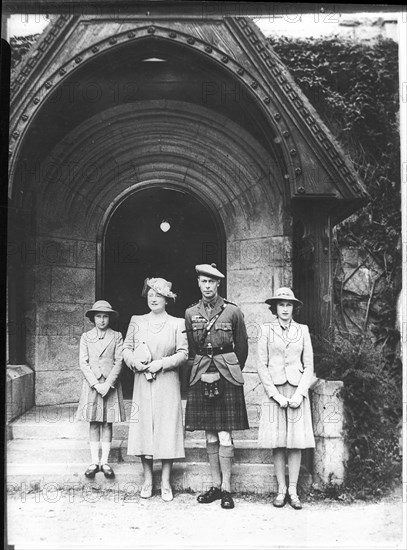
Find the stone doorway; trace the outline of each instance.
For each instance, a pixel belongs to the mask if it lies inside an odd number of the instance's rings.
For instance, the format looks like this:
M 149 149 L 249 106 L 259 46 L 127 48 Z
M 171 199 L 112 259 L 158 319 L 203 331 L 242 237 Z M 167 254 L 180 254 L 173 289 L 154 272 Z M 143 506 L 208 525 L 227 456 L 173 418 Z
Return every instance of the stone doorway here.
M 214 214 L 204 203 L 189 192 L 161 185 L 149 185 L 149 187 L 130 194 L 116 207 L 107 223 L 102 250 L 102 278 L 98 297 L 106 299 L 119 311 L 120 317 L 115 328 L 125 336 L 131 315 L 148 313 L 147 301 L 141 295 L 144 279 L 148 277 L 160 276 L 172 281 L 174 290 L 178 296 L 176 302 L 167 306 L 168 313 L 178 317 L 184 317 L 185 308 L 200 298 L 194 266 L 199 263 L 215 262 L 225 273 L 225 242 Z M 124 398 L 131 398 L 133 379 L 133 374 L 125 368 L 122 374 Z M 159 226 L 165 219 L 171 228 L 165 233 Z M 220 292 L 225 295 L 223 287 Z

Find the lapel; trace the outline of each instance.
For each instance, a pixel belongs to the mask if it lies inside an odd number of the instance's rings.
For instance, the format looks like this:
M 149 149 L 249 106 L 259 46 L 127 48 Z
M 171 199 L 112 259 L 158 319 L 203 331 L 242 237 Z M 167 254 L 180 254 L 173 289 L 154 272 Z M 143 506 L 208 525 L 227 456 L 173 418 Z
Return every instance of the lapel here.
M 98 340 L 98 349 L 99 355 L 102 355 L 103 353 L 114 338 L 114 332 L 111 328 L 107 328 L 105 336 L 102 340 Z
M 224 304 L 224 301 L 222 297 L 218 296 L 218 298 L 211 312 L 210 318 L 212 319 L 215 316 L 219 313 L 220 313 L 223 308 Z
M 271 328 L 274 334 L 274 335 L 278 336 L 279 340 L 275 340 L 278 341 L 284 344 L 284 346 L 288 346 L 290 342 L 290 339 L 285 336 L 284 337 L 284 332 L 281 328 L 279 323 L 277 319 L 271 324 Z
M 287 347 L 292 343 L 298 341 L 298 332 L 300 328 L 299 324 L 291 320 L 291 325 L 289 330 L 289 334 L 285 336 L 279 324 L 278 320 L 272 323 L 271 328 L 274 334 L 278 336 L 280 339 L 279 341 L 283 343 Z
M 209 321 L 211 319 L 215 316 L 223 309 L 224 305 L 224 301 L 222 297 L 218 296 L 218 297 L 212 310 L 209 316 L 202 300 L 201 299 L 197 307 L 200 313 L 203 317 Z
M 197 306 L 197 308 L 199 311 L 200 315 L 204 317 L 206 320 L 210 320 L 208 318 L 207 312 L 205 308 L 202 300 L 200 300 Z

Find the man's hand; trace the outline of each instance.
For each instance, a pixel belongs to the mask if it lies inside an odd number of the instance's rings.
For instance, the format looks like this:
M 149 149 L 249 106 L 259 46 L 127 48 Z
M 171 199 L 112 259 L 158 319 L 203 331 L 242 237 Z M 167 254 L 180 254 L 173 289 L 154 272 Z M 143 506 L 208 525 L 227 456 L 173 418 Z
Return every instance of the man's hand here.
M 301 404 L 304 396 L 297 392 L 295 392 L 291 399 L 289 401 L 289 407 L 292 408 L 298 408 Z
M 274 400 L 279 404 L 281 408 L 287 408 L 289 401 L 286 397 L 279 393 L 274 396 L 273 397 Z

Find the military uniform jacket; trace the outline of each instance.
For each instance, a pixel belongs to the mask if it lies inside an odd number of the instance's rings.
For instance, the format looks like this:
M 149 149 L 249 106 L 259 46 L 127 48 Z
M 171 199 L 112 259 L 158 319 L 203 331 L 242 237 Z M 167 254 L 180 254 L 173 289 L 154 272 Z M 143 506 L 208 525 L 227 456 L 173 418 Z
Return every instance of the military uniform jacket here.
M 209 315 L 202 300 L 187 309 L 185 315 L 185 322 L 188 339 L 190 354 L 194 357 L 190 380 L 190 385 L 194 385 L 209 368 L 212 362 L 223 376 L 234 385 L 243 385 L 244 381 L 242 373 L 248 354 L 248 339 L 243 314 L 237 305 L 227 301 L 219 296 Z M 216 355 L 212 359 L 207 355 L 200 354 L 198 350 L 209 344 L 214 348 L 229 347 L 233 346 L 233 351 Z M 220 315 L 205 336 L 205 330 L 209 321 L 220 313 Z

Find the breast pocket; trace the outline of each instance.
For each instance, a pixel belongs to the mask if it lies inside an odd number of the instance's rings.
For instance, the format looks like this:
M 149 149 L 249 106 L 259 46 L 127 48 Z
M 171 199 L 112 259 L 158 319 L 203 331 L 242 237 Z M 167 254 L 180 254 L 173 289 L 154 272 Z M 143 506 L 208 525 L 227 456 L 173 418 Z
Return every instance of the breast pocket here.
M 233 340 L 232 323 L 226 322 L 222 322 L 220 323 L 215 323 L 216 339 L 218 345 L 227 344 L 232 344 Z

